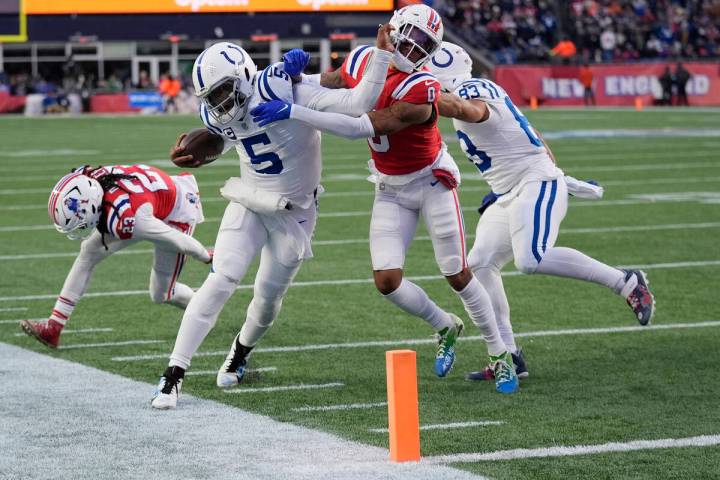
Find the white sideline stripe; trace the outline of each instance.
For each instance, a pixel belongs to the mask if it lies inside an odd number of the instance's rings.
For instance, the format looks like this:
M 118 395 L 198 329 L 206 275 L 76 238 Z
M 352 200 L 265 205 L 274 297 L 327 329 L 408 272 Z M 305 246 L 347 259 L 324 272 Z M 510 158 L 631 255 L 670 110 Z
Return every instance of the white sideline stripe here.
M 308 406 L 292 408 L 291 411 L 296 412 L 313 412 L 336 411 L 340 411 L 358 409 L 367 409 L 383 407 L 387 406 L 387 402 L 377 402 L 373 403 L 363 403 L 343 404 L 319 406 Z
M 709 260 L 707 261 L 691 261 L 649 264 L 623 265 L 616 267 L 623 269 L 666 269 L 696 267 L 708 267 L 720 265 L 720 260 Z M 373 278 L 360 278 L 358 279 L 348 279 L 292 282 L 291 287 L 367 284 L 374 283 Z M 125 290 L 123 291 L 91 292 L 84 295 L 85 298 L 139 295 L 149 295 L 149 290 Z M 41 294 L 37 295 L 0 297 L 0 302 L 9 301 L 21 301 L 53 299 L 57 298 L 57 294 Z M 404 277 L 409 280 L 414 281 L 436 281 L 445 279 L 445 277 L 438 275 L 425 275 L 423 276 L 410 276 Z M 502 276 L 518 276 L 522 274 L 517 271 L 502 272 Z M 236 290 L 243 290 L 255 288 L 252 284 L 247 285 L 239 285 Z
M 469 421 L 467 422 L 459 422 L 443 424 L 437 424 L 421 425 L 418 430 L 440 430 L 462 428 L 468 428 L 484 426 L 489 426 L 504 425 L 505 421 Z M 372 428 L 367 430 L 372 433 L 388 433 L 388 428 Z
M 27 311 L 28 309 L 28 307 L 9 307 L 5 308 L 0 308 L 0 312 L 6 312 L 23 311 Z
M 331 383 L 317 384 L 303 384 L 269 387 L 247 388 L 248 387 L 222 390 L 226 393 L 231 394 L 259 393 L 285 391 L 302 390 L 316 389 L 335 388 L 345 387 L 345 384 L 340 382 L 329 382 Z
M 86 328 L 82 329 L 63 329 L 62 334 L 63 336 L 69 334 L 89 333 L 112 332 L 114 328 Z M 14 336 L 18 337 L 22 337 L 28 335 L 25 333 L 15 333 Z
M 23 320 L 36 321 L 34 322 L 40 321 L 44 321 L 48 319 L 46 318 L 31 318 L 25 319 L 27 318 L 23 318 L 21 319 L 12 319 L 0 320 L 0 324 L 18 324 Z
M 610 227 L 568 228 L 561 229 L 562 234 L 613 233 L 643 231 L 699 229 L 720 228 L 720 222 L 703 222 L 701 223 L 689 223 L 667 224 L 620 226 Z M 62 252 L 52 253 L 48 252 L 46 253 L 15 255 L 8 255 L 0 256 L 0 260 L 8 261 L 15 260 L 58 258 L 73 257 L 77 256 L 78 252 Z M 317 240 L 312 242 L 312 246 L 332 246 L 337 245 L 360 244 L 368 243 L 368 237 L 363 238 L 328 240 Z M 147 254 L 155 251 L 151 249 L 137 249 L 135 250 L 120 250 L 113 255 Z M 432 239 L 428 236 L 417 236 L 412 240 L 417 241 L 429 241 Z M 476 238 L 474 233 L 468 233 L 465 238 L 470 239 Z M 364 216 L 368 214 L 363 212 Z
M 720 445 L 720 435 L 702 435 L 693 437 L 650 440 L 639 440 L 621 443 L 615 442 L 593 445 L 559 446 L 530 449 L 516 449 L 482 453 L 466 453 L 423 457 L 422 462 L 433 464 L 442 464 L 464 462 L 495 461 L 534 458 L 558 457 L 604 453 L 610 453 L 627 452 L 640 450 L 691 447 L 700 447 Z
M 212 375 L 216 375 L 218 372 L 217 368 L 216 370 L 209 370 L 189 371 L 185 373 L 185 376 L 195 376 Z M 277 367 L 258 367 L 260 368 L 248 369 L 247 368 L 246 373 L 251 373 L 270 372 L 277 371 Z
M 720 327 L 720 321 L 707 321 L 703 322 L 666 324 L 645 326 L 607 327 L 579 329 L 562 329 L 515 333 L 516 337 L 522 338 L 569 335 L 604 334 L 636 332 L 647 332 L 661 330 L 683 329 L 713 327 Z M 369 341 L 345 343 L 304 345 L 258 348 L 255 352 L 270 353 L 281 353 L 326 350 L 397 346 L 404 345 L 415 345 L 434 344 L 438 341 L 430 337 L 418 339 Z M 148 354 L 144 355 L 122 356 L 111 357 L 112 361 L 122 362 L 161 359 L 167 358 L 167 354 Z M 214 356 L 226 356 L 227 350 L 215 351 L 197 352 L 193 357 Z M 482 335 L 462 336 L 457 341 L 485 341 Z
M 138 345 L 151 344 L 166 343 L 166 340 L 130 340 L 128 341 L 111 342 L 97 343 L 74 344 L 59 346 L 58 349 L 66 350 L 70 349 L 93 348 L 110 347 L 119 346 Z
M 272 419 L 243 409 L 196 397 L 184 391 L 176 410 L 164 412 L 153 410 L 147 403 L 155 385 L 128 379 L 112 373 L 0 343 L 0 364 L 2 368 L 2 452 L 0 459 L 1 478 L 30 479 L 51 477 L 55 480 L 99 479 L 108 480 L 125 480 L 130 477 L 177 479 L 181 478 L 220 479 L 364 480 L 371 479 L 398 480 L 471 480 L 479 477 L 451 467 L 413 462 L 398 464 L 388 461 L 388 450 L 351 441 L 335 435 Z M 192 436 L 192 448 L 178 448 L 178 439 L 188 438 L 188 431 Z M 46 407 L 59 399 L 63 399 L 61 410 Z M 252 442 L 238 442 L 238 431 Z M 117 455 L 117 445 L 123 445 L 123 455 Z M 32 415 L 18 415 L 13 412 L 32 411 Z M 251 461 L 238 461 L 239 456 Z

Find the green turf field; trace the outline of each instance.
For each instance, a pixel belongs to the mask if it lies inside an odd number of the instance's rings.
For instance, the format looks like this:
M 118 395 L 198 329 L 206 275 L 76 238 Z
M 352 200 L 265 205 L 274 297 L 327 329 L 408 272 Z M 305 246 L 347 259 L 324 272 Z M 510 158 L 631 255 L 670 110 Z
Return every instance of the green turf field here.
M 244 389 L 304 384 L 337 384 L 319 389 L 231 394 L 216 389 L 214 373 L 187 377 L 183 391 L 376 446 L 387 446 L 387 434 L 369 431 L 388 426 L 385 407 L 326 411 L 294 410 L 301 407 L 385 402 L 384 351 L 398 347 L 417 350 L 421 425 L 495 420 L 501 424 L 422 431 L 423 456 L 683 438 L 720 434 L 720 411 L 717 405 L 717 366 L 720 361 L 720 305 L 716 296 L 720 263 L 720 111 L 664 110 L 628 111 L 548 110 L 528 113 L 531 123 L 546 135 L 564 172 L 582 179 L 593 178 L 605 186 L 605 199 L 596 202 L 572 199 L 557 245 L 572 246 L 612 265 L 641 265 L 648 274 L 658 305 L 654 324 L 668 328 L 637 331 L 635 319 L 621 298 L 596 285 L 548 277 L 518 276 L 510 264 L 505 279 L 516 333 L 520 333 L 531 373 L 516 396 L 499 396 L 491 384 L 465 382 L 463 373 L 483 366 L 486 347 L 476 338 L 460 342 L 455 368 L 445 380 L 434 377 L 430 328 L 384 301 L 372 286 L 367 238 L 373 194 L 366 177 L 367 144 L 324 136 L 324 186 L 313 259 L 303 266 L 285 301 L 279 318 L 252 358 L 252 367 L 275 367 L 251 375 Z M 0 118 L 1 277 L 0 340 L 148 382 L 155 382 L 165 367 L 182 314 L 172 307 L 153 305 L 146 291 L 151 263 L 150 244 L 140 244 L 98 266 L 91 286 L 69 323 L 68 330 L 106 329 L 63 335 L 63 349 L 53 352 L 20 333 L 15 319 L 47 317 L 79 247 L 50 227 L 46 205 L 50 187 L 71 167 L 83 164 L 147 163 L 178 173 L 165 158 L 178 133 L 200 125 L 192 117 L 150 117 L 34 119 Z M 720 447 L 687 447 L 571 456 L 465 462 L 453 465 L 495 478 L 719 478 Z M 191 371 L 216 371 L 242 322 L 252 291 L 244 287 L 229 302 L 193 364 Z M 233 153 L 194 172 L 200 184 L 207 221 L 197 229 L 196 238 L 211 246 L 225 205 L 217 190 L 226 178 L 239 172 Z M 439 274 L 422 225 L 407 257 L 406 270 L 443 307 L 466 317 L 459 301 Z M 475 210 L 487 189 L 454 141 L 449 146 L 465 175 L 460 191 L 470 245 L 478 218 Z M 566 137 L 565 133 L 596 129 L 647 130 L 647 136 Z M 182 275 L 185 283 L 197 288 L 208 271 L 206 266 L 189 260 Z M 327 344 L 351 344 L 371 341 L 391 341 L 377 346 L 312 347 Z M 103 347 L 95 344 L 142 341 L 156 342 Z M 467 321 L 467 335 L 476 337 L 479 331 Z M 281 346 L 299 347 L 278 351 L 261 350 Z M 571 330 L 554 336 L 543 331 Z M 251 285 L 254 269 L 242 283 Z

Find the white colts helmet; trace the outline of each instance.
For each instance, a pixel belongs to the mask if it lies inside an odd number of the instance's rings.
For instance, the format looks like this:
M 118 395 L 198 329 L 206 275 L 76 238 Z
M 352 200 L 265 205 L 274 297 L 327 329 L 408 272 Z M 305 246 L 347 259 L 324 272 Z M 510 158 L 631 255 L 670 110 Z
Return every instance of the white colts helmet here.
M 253 80 L 257 72 L 257 68 L 247 52 L 239 46 L 228 42 L 221 42 L 211 46 L 201 53 L 196 60 L 193 67 L 192 75 L 195 93 L 206 107 L 209 113 L 218 123 L 225 125 L 235 120 L 244 118 L 253 90 Z
M 465 81 L 472 78 L 472 60 L 466 51 L 461 47 L 455 44 L 448 42 L 442 42 L 441 47 L 437 50 L 428 66 L 430 70 L 440 83 L 444 92 L 452 92 Z
M 389 23 L 396 28 L 390 35 L 395 49 L 393 56 L 393 61 L 397 69 L 407 73 L 419 70 L 427 63 L 441 44 L 444 30 L 441 17 L 434 9 L 422 4 L 414 4 L 396 11 Z
M 71 173 L 62 178 L 54 187 L 49 198 L 48 209 L 50 217 L 54 223 L 57 230 L 74 240 L 85 238 L 97 227 L 101 214 L 101 209 L 104 192 L 98 181 L 80 173 Z

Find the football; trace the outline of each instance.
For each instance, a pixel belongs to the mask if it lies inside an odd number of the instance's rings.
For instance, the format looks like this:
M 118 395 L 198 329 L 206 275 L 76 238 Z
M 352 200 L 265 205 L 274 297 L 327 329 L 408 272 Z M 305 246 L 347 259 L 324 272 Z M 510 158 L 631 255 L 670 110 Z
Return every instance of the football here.
M 222 154 L 224 141 L 222 136 L 211 132 L 204 128 L 199 128 L 190 131 L 183 137 L 178 146 L 180 150 L 176 154 L 172 156 L 173 163 L 179 167 L 188 168 L 195 168 L 205 164 L 210 163 L 215 160 Z M 185 158 L 192 155 L 192 158 Z

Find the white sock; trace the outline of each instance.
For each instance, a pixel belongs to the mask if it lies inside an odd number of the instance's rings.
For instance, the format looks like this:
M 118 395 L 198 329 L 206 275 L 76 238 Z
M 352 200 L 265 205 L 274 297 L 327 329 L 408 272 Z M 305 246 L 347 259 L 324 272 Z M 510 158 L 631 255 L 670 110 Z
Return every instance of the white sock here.
M 67 297 L 60 295 L 56 301 L 55 305 L 51 314 L 49 318 L 63 325 L 64 325 L 74 310 L 77 299 Z
M 563 247 L 554 247 L 548 249 L 545 253 L 537 268 L 536 273 L 539 273 L 582 280 L 604 285 L 619 294 L 625 283 L 625 273 L 618 269 L 611 267 L 592 258 L 574 249 Z
M 500 355 L 508 350 L 500 335 L 496 321 L 490 297 L 478 280 L 473 276 L 471 280 L 463 290 L 456 292 L 461 299 L 468 314 L 474 323 L 481 331 L 487 344 L 488 351 L 490 355 L 495 356 Z
M 184 284 L 177 282 L 174 287 L 171 298 L 164 302 L 182 309 L 185 309 L 193 296 L 194 292 L 190 287 Z
M 189 367 L 193 356 L 207 335 L 213 327 L 221 310 L 236 288 L 236 284 L 220 273 L 212 272 L 207 278 L 199 290 L 194 294 L 185 311 L 178 333 L 173 351 L 170 357 L 169 366 L 178 366 L 184 369 Z
M 450 316 L 436 305 L 429 297 L 424 290 L 415 284 L 403 278 L 399 287 L 394 291 L 384 296 L 387 299 L 409 314 L 422 318 L 433 327 L 437 332 L 444 328 L 453 326 L 453 322 Z
M 508 350 L 512 353 L 517 353 L 517 347 L 515 343 L 513 331 L 510 319 L 510 307 L 505 293 L 501 275 L 499 270 L 493 266 L 474 268 L 473 273 L 480 283 L 485 289 L 491 301 L 497 326 L 501 337 Z

